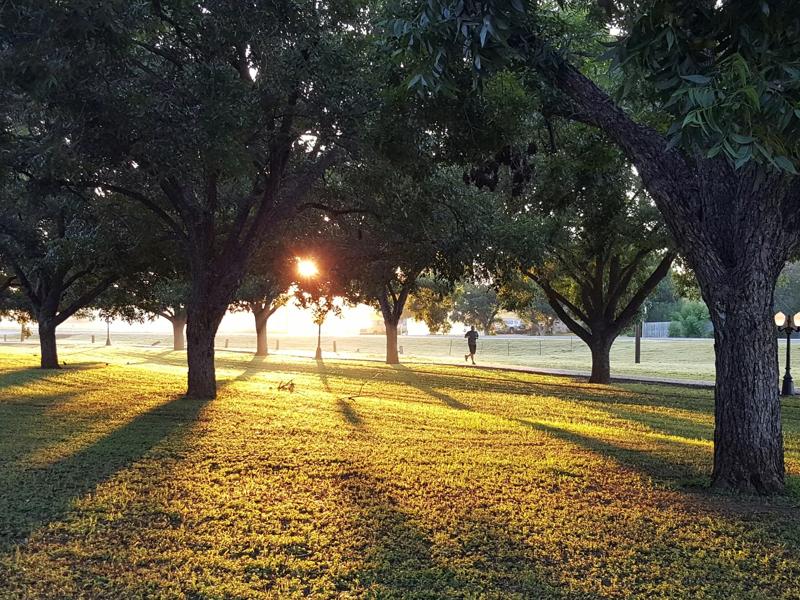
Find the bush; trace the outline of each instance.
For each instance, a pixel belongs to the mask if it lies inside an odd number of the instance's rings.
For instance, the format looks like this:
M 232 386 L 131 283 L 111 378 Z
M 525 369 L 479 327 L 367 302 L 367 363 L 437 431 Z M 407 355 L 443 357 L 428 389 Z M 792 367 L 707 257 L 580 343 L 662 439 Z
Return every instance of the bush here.
M 690 338 L 713 337 L 713 327 L 711 326 L 709 313 L 706 306 L 703 302 L 695 301 L 682 301 L 679 311 L 672 315 L 672 321 L 669 327 L 669 337 L 685 337 Z

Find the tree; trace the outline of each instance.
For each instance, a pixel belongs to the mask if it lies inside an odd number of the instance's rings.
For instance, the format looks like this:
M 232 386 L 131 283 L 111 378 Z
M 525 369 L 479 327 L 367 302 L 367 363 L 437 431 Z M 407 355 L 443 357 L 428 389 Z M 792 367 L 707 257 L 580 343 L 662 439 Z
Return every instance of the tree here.
M 245 310 L 253 314 L 255 324 L 256 340 L 256 356 L 268 356 L 267 331 L 267 323 L 269 319 L 278 309 L 287 304 L 290 298 L 289 289 L 295 275 L 296 258 L 284 255 L 276 249 L 270 249 L 261 260 L 255 260 L 243 282 L 236 294 L 235 300 L 232 306 L 233 310 Z
M 526 4 L 518 0 L 455 3 L 442 0 L 403 6 L 387 25 L 402 50 L 398 59 L 418 70 L 411 82 L 420 90 L 439 88 L 451 72 L 467 67 L 479 72 L 507 66 L 536 73 L 536 83 L 553 95 L 548 111 L 601 129 L 629 157 L 661 212 L 681 252 L 696 275 L 714 325 L 716 353 L 714 487 L 767 494 L 783 490 L 785 473 L 778 389 L 777 344 L 771 317 L 775 283 L 788 257 L 800 247 L 800 179 L 797 175 L 800 131 L 800 72 L 795 61 L 800 52 L 800 14 L 795 3 L 781 0 L 723 1 L 658 0 L 646 3 L 623 0 L 570 2 L 578 10 L 557 14 L 547 2 Z M 594 52 L 594 65 L 566 45 L 575 30 L 589 23 L 596 32 L 617 28 L 617 79 L 624 99 L 614 98 L 597 64 L 601 49 Z M 638 98 L 657 108 L 660 114 L 644 121 L 632 112 Z
M 111 208 L 101 202 L 44 189 L 21 178 L 15 178 L 0 190 L 0 260 L 12 269 L 25 301 L 17 308 L 37 322 L 41 351 L 41 368 L 59 369 L 56 340 L 56 328 L 68 318 L 85 309 L 102 293 L 125 274 L 136 270 L 143 248 L 153 242 L 147 237 L 146 224 L 137 231 L 130 228 L 119 210 Z
M 567 327 L 589 346 L 592 356 L 591 383 L 610 382 L 610 351 L 615 339 L 635 320 L 644 301 L 669 271 L 674 255 L 669 249 L 671 241 L 655 207 L 622 154 L 595 131 L 572 125 L 564 131 L 558 148 L 535 157 L 536 182 L 530 189 L 507 201 L 506 218 L 499 221 L 492 244 L 501 265 L 510 265 L 512 272 L 519 271 L 538 284 L 553 310 Z
M 342 309 L 342 303 L 336 298 L 341 297 L 341 292 L 337 287 L 337 283 L 328 278 L 317 278 L 303 282 L 302 287 L 297 288 L 294 295 L 296 304 L 299 308 L 312 310 L 312 322 L 318 326 L 318 333 L 315 360 L 322 360 L 321 339 L 322 326 L 330 315 L 337 316 L 341 315 Z
M 488 220 L 484 213 L 480 192 L 466 187 L 452 168 L 429 165 L 415 171 L 398 160 L 387 157 L 381 160 L 373 156 L 366 164 L 352 165 L 346 170 L 340 169 L 338 184 L 329 186 L 327 204 L 341 208 L 330 210 L 333 217 L 322 231 L 332 239 L 337 240 L 339 256 L 349 265 L 348 298 L 353 302 L 363 302 L 379 310 L 383 318 L 386 334 L 386 364 L 399 364 L 398 327 L 409 298 L 415 291 L 422 272 L 433 272 L 441 279 L 451 281 L 461 276 L 470 265 L 475 252 L 474 244 Z M 360 200 L 354 205 L 353 198 Z
M 709 312 L 707 307 L 702 301 L 682 301 L 679 308 L 672 316 L 672 320 L 669 327 L 669 337 L 683 337 L 690 338 L 709 337 L 713 334 L 710 329 Z
M 20 326 L 20 341 L 23 342 L 32 335 L 29 325 L 31 318 L 27 308 L 27 304 L 24 296 L 17 282 L 17 279 L 10 269 L 5 270 L 0 266 L 0 318 L 6 318 L 17 322 Z M 0 260 L 2 260 L 2 254 L 0 254 Z
M 789 315 L 793 315 L 800 310 L 800 262 L 791 262 L 783 269 L 777 283 L 774 300 L 775 312 L 782 311 Z
M 161 317 L 171 323 L 173 332 L 173 350 L 180 351 L 185 350 L 185 332 L 187 320 L 186 304 L 188 296 L 188 287 L 185 270 L 178 268 L 174 260 L 166 260 L 164 255 L 152 261 L 148 270 L 139 274 L 133 281 L 129 280 L 114 284 L 93 303 L 93 307 L 99 309 L 101 318 L 120 319 L 130 322 L 141 322 Z M 157 264 L 160 268 L 153 270 L 153 264 Z
M 408 308 L 414 317 L 423 321 L 431 334 L 448 333 L 452 327 L 449 317 L 455 306 L 452 284 L 442 280 L 430 277 L 423 277 L 417 282 L 417 286 L 410 298 Z
M 17 161 L 17 167 L 70 188 L 112 192 L 129 197 L 157 216 L 180 245 L 190 273 L 187 309 L 188 396 L 199 398 L 215 397 L 214 338 L 220 322 L 244 278 L 248 261 L 265 240 L 280 237 L 283 225 L 297 215 L 308 191 L 329 166 L 344 158 L 361 114 L 368 110 L 376 85 L 367 82 L 370 67 L 369 16 L 361 2 L 266 1 L 214 3 L 210 6 L 173 0 L 141 4 L 117 0 L 104 3 L 102 12 L 90 6 L 41 2 L 2 5 L 4 48 L 0 69 L 11 93 L 18 95 L 28 111 L 44 111 L 58 133 Z M 37 158 L 55 152 L 76 156 L 72 171 L 57 178 L 37 168 Z
M 470 326 L 474 326 L 487 334 L 491 334 L 496 324 L 500 321 L 497 316 L 501 308 L 501 304 L 497 292 L 491 285 L 466 282 L 456 298 L 451 316 L 452 320 L 462 322 Z
M 673 270 L 671 270 L 663 280 L 658 285 L 643 305 L 646 321 L 651 322 L 663 322 L 670 321 L 674 313 L 678 310 L 681 299 L 673 277 Z
M 531 335 L 553 335 L 558 317 L 550 305 L 541 289 L 527 277 L 517 270 L 510 273 L 504 274 L 498 293 L 498 297 L 500 304 L 503 309 L 515 312 L 527 324 Z

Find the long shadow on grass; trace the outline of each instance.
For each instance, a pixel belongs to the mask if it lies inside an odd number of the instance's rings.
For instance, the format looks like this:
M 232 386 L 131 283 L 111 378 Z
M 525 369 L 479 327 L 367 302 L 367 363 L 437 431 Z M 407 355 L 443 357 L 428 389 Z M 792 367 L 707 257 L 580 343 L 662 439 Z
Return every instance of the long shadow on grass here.
M 96 442 L 65 459 L 45 467 L 0 473 L 0 552 L 7 552 L 41 526 L 64 517 L 70 510 L 73 502 L 141 458 L 155 446 L 185 425 L 195 420 L 206 403 L 179 397 L 141 414 Z
M 404 383 L 421 391 L 425 394 L 444 403 L 451 408 L 461 410 L 470 410 L 471 407 L 464 403 L 449 395 L 439 391 L 430 384 L 429 379 L 436 376 L 427 373 L 415 371 L 401 364 L 391 366 L 400 376 L 400 380 Z
M 552 425 L 520 419 L 513 419 L 518 423 L 605 456 L 610 457 L 624 466 L 645 474 L 655 481 L 671 482 L 682 486 L 688 484 L 697 485 L 707 481 L 709 470 L 699 468 L 696 464 L 687 462 L 677 462 L 666 457 L 662 453 L 637 450 L 614 444 L 610 442 Z M 677 447 L 674 454 L 680 456 L 687 456 L 687 452 L 700 452 L 700 449 L 694 450 L 679 442 L 673 442 Z
M 353 407 L 351 404 L 352 401 L 345 398 L 339 398 L 336 402 L 338 411 L 347 422 L 354 428 L 360 430 L 365 430 L 365 425 L 363 419 Z
M 569 594 L 559 589 L 533 557 L 533 551 L 492 524 L 466 515 L 451 525 L 443 538 L 450 538 L 450 542 L 438 549 L 430 533 L 416 523 L 413 515 L 402 510 L 381 481 L 358 468 L 353 468 L 340 474 L 337 482 L 349 508 L 353 531 L 350 535 L 358 542 L 354 553 L 361 558 L 362 565 L 357 570 L 346 575 L 346 580 L 369 590 L 373 597 L 400 598 L 491 597 L 560 598 Z M 588 600 L 594 596 L 582 595 Z
M 328 378 L 327 373 L 327 369 L 325 364 L 320 358 L 315 360 L 317 374 L 324 389 L 326 393 L 331 393 L 331 389 Z
M 64 369 L 43 369 L 32 367 L 9 370 L 4 370 L 0 372 L 0 393 L 4 387 L 20 386 L 47 381 L 54 381 L 68 373 L 72 370 L 76 370 L 82 368 L 94 368 L 95 364 L 93 364 L 71 366 Z
M 264 371 L 264 366 L 268 357 L 262 356 L 252 356 L 251 360 L 245 365 L 243 371 L 234 377 L 229 377 L 219 380 L 217 386 L 219 391 L 237 382 L 246 381 Z M 225 365 L 226 369 L 233 366 L 242 367 L 241 362 L 234 365 Z

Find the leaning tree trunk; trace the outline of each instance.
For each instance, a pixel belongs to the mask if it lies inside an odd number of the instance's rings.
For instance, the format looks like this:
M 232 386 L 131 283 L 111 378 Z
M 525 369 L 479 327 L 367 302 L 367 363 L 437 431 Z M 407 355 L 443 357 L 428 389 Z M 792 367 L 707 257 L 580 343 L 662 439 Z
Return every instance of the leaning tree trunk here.
M 41 368 L 46 369 L 56 369 L 60 368 L 58 360 L 56 337 L 56 327 L 50 319 L 43 319 L 39 321 L 38 329 L 40 342 L 41 359 L 40 364 Z
M 266 316 L 266 310 L 261 313 L 257 311 L 254 314 L 257 346 L 255 356 L 268 356 L 267 324 L 268 319 Z
M 173 329 L 173 350 L 180 351 L 185 349 L 185 332 L 187 320 L 185 317 L 173 317 L 171 321 Z
M 784 488 L 784 458 L 781 422 L 781 407 L 778 389 L 777 337 L 773 323 L 773 306 L 774 278 L 756 265 L 751 265 L 750 273 L 740 271 L 726 282 L 700 281 L 708 305 L 714 327 L 716 362 L 714 458 L 712 481 L 715 487 L 764 494 L 778 492 Z
M 386 364 L 399 364 L 398 341 L 398 323 L 387 320 L 385 320 L 386 340 Z
M 789 255 L 800 247 L 800 179 L 753 162 L 735 170 L 721 154 L 712 160 L 691 156 L 677 148 L 669 149 L 666 138 L 649 127 L 635 122 L 584 74 L 549 51 L 547 61 L 538 61 L 536 68 L 573 101 L 572 114 L 604 131 L 632 160 L 677 242 L 695 272 L 715 327 L 716 375 L 715 398 L 715 461 L 712 479 L 714 486 L 748 492 L 771 493 L 783 490 L 784 475 L 775 332 L 772 325 L 772 296 L 779 273 Z M 531 49 L 535 54 L 548 49 L 542 40 L 536 40 Z
M 592 365 L 591 374 L 589 379 L 589 383 L 606 384 L 610 383 L 611 376 L 610 375 L 611 370 L 610 365 L 610 351 L 615 337 L 609 337 L 593 336 L 591 343 L 589 344 L 592 360 Z
M 714 459 L 712 483 L 717 488 L 749 493 L 770 494 L 784 490 L 784 455 L 778 382 L 777 339 L 773 318 L 773 293 L 779 274 L 791 252 L 797 248 L 799 229 L 797 203 L 800 198 L 800 185 L 790 186 L 778 175 L 765 173 L 763 168 L 751 165 L 736 173 L 729 168 L 700 171 L 701 190 L 694 199 L 703 220 L 685 223 L 671 215 L 670 223 L 695 272 L 714 327 L 716 361 Z M 689 228 L 693 225 L 701 229 L 699 235 Z

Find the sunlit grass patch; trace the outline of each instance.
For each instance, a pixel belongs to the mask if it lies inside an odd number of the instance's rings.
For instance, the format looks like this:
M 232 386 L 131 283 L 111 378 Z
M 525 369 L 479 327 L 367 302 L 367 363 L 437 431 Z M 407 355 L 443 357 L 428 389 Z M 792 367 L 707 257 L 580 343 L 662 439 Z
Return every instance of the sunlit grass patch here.
M 711 464 L 713 427 L 711 395 L 704 391 L 643 386 L 592 386 L 566 379 L 428 365 L 391 367 L 381 364 L 219 354 L 220 397 L 208 403 L 184 400 L 184 353 L 116 347 L 83 354 L 59 373 L 37 371 L 30 353 L 0 351 L 0 597 L 19 598 L 300 598 L 629 598 L 797 598 L 800 573 L 800 407 L 791 399 L 784 408 L 790 495 L 772 500 L 718 496 L 705 489 Z M 278 390 L 291 380 L 295 391 Z

